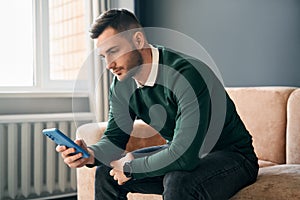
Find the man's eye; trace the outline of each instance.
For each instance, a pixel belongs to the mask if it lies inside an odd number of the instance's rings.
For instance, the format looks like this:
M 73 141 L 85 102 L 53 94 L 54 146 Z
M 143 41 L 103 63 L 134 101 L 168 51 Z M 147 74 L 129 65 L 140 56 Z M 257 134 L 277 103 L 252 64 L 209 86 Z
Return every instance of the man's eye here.
M 117 51 L 118 50 L 112 50 L 107 53 L 110 55 L 115 54 Z

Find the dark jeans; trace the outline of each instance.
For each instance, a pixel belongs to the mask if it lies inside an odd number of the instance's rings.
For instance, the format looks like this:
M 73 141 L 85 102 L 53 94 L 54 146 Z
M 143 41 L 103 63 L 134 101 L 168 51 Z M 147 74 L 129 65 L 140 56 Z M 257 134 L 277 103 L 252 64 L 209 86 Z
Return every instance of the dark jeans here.
M 109 174 L 111 168 L 103 165 L 98 167 L 96 172 L 95 189 L 95 200 L 116 200 L 127 199 L 126 195 L 129 192 L 135 193 L 158 194 L 162 194 L 164 200 L 198 200 L 202 199 L 207 200 L 212 199 L 217 200 L 228 199 L 241 189 L 246 186 L 255 182 L 257 176 L 258 168 L 257 162 L 253 161 L 251 162 L 238 152 L 219 151 L 211 153 L 202 159 L 201 163 L 197 168 L 192 171 L 172 171 L 163 176 L 147 178 L 138 180 L 131 180 L 120 187 L 117 183 Z

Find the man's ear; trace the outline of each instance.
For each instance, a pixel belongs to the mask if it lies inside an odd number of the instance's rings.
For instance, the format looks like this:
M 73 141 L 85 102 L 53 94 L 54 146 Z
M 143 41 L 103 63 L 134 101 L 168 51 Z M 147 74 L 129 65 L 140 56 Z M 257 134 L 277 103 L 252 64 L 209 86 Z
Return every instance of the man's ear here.
M 134 33 L 133 38 L 133 42 L 136 48 L 136 49 L 140 49 L 144 47 L 145 42 L 145 38 L 142 32 L 138 31 L 139 32 Z

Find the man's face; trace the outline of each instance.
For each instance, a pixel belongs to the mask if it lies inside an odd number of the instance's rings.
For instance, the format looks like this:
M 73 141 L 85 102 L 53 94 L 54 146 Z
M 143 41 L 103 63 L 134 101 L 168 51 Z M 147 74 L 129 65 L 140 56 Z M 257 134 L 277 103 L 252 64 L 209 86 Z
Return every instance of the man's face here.
M 106 68 L 108 69 L 121 81 L 127 78 L 135 75 L 138 70 L 140 65 L 142 65 L 143 61 L 142 57 L 139 51 L 134 47 L 133 43 L 127 39 L 131 37 L 124 37 L 123 33 L 119 34 L 111 27 L 105 29 L 101 35 L 97 39 L 97 47 L 99 50 L 100 56 L 105 59 L 106 64 Z

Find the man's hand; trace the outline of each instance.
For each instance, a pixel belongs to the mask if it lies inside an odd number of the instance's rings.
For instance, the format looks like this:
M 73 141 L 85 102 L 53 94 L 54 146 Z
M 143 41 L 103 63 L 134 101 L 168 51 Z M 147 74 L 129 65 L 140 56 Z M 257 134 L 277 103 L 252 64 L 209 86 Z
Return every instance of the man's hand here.
M 126 156 L 118 160 L 112 161 L 110 164 L 113 169 L 110 171 L 110 175 L 113 176 L 114 180 L 116 180 L 117 181 L 119 185 L 123 185 L 126 182 L 131 179 L 126 177 L 123 171 L 123 167 L 126 161 L 127 162 L 128 162 L 134 159 L 133 155 L 131 153 L 127 153 Z
M 74 141 L 76 144 L 80 146 L 90 154 L 89 158 L 82 158 L 82 153 L 78 153 L 74 155 L 72 154 L 75 153 L 75 149 L 73 148 L 67 148 L 66 146 L 62 146 L 58 145 L 56 148 L 56 151 L 62 154 L 61 155 L 61 156 L 66 164 L 71 168 L 76 168 L 81 167 L 87 164 L 94 164 L 95 160 L 94 157 L 94 153 L 91 149 L 87 148 L 87 146 L 84 141 L 85 140 L 79 139 L 78 139 Z

